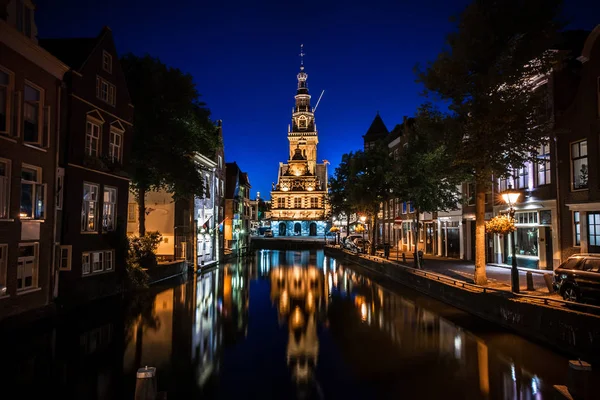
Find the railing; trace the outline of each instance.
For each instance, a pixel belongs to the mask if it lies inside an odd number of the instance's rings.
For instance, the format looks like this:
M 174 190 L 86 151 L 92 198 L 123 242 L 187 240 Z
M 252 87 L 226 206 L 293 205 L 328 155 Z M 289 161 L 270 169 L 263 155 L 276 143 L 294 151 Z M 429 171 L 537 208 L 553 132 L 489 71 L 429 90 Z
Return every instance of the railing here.
M 584 312 L 596 315 L 600 315 L 600 306 L 569 301 L 557 298 L 551 298 L 543 296 L 539 296 L 517 293 L 513 293 L 509 291 L 482 286 L 437 273 L 418 269 L 389 261 L 378 257 L 351 252 L 345 249 L 339 249 L 349 255 L 358 256 L 382 264 L 388 264 L 402 269 L 406 272 L 444 283 L 463 288 L 468 289 L 482 293 L 493 293 L 505 295 L 511 295 L 517 298 L 528 299 L 536 303 L 551 306 L 554 304 Z M 336 246 L 327 246 L 338 249 Z

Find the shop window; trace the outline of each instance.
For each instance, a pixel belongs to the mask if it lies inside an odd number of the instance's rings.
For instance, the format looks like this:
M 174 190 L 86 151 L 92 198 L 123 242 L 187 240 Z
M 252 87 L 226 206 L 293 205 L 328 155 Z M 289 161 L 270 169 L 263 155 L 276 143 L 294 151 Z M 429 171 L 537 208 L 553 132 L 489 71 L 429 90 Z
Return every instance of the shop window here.
M 588 188 L 588 171 L 587 148 L 587 141 L 585 140 L 571 144 L 571 157 L 572 179 L 572 188 L 575 190 Z
M 538 227 L 518 227 L 516 233 L 517 240 L 516 241 L 516 245 L 517 255 L 538 256 Z

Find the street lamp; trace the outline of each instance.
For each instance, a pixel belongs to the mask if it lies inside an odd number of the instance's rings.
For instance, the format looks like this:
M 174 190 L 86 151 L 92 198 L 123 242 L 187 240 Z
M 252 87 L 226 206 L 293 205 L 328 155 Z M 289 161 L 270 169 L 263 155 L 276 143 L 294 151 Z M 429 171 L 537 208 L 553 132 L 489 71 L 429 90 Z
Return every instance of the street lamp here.
M 519 275 L 517 267 L 516 250 L 516 230 L 514 230 L 512 236 L 512 259 L 511 276 L 511 280 L 512 292 L 519 293 L 520 288 L 519 281 Z M 514 217 L 515 211 L 514 206 L 520 196 L 520 192 L 512 189 L 513 188 L 509 185 L 508 189 L 501 194 L 503 201 L 509 206 L 509 210 L 508 210 L 510 218 L 514 221 Z
M 366 216 L 364 215 L 363 214 L 360 218 L 361 221 L 363 225 L 362 240 L 363 238 L 363 255 L 365 252 L 365 240 L 364 236 L 365 230 L 365 226 Z

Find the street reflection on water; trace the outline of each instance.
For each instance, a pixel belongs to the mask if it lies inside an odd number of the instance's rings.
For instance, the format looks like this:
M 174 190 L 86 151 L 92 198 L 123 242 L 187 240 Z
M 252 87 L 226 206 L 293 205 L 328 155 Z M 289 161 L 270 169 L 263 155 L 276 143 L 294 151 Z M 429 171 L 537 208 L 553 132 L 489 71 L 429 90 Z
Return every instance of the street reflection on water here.
M 260 398 L 264 399 L 329 398 L 518 399 L 547 399 L 553 396 L 552 384 L 565 384 L 567 359 L 518 337 L 488 325 L 464 313 L 406 289 L 388 290 L 357 271 L 318 251 L 271 251 L 261 250 L 253 259 L 209 271 L 185 282 L 166 283 L 130 300 L 63 321 L 48 329 L 11 339 L 23 344 L 7 349 L 0 371 L 8 386 L 27 394 L 39 390 L 66 398 L 107 399 L 133 399 L 136 369 L 145 365 L 157 367 L 158 389 L 167 393 L 168 398 Z

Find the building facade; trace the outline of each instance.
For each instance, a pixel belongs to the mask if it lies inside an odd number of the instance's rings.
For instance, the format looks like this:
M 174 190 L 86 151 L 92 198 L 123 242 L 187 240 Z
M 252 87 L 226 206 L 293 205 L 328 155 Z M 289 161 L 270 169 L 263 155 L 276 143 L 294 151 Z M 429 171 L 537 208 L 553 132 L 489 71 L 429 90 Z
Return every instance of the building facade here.
M 55 211 L 57 196 L 57 152 L 60 114 L 61 82 L 69 67 L 45 50 L 38 44 L 33 1 L 0 1 L 0 319 L 48 305 L 54 297 L 56 284 Z
M 297 76 L 298 82 L 297 92 L 295 96 L 295 106 L 292 113 L 292 123 L 288 129 L 289 155 L 287 163 L 279 163 L 277 183 L 273 183 L 271 194 L 271 226 L 274 236 L 311 236 L 324 235 L 328 226 L 329 208 L 327 201 L 327 187 L 328 183 L 327 166 L 328 162 L 317 163 L 317 155 L 318 133 L 315 122 L 314 111 L 311 107 L 308 89 L 306 83 L 307 75 L 302 64 Z
M 111 30 L 105 26 L 96 38 L 41 39 L 40 44 L 70 67 L 65 75 L 61 103 L 61 130 L 58 157 L 58 178 L 57 209 L 59 240 L 59 297 L 63 303 L 74 303 L 113 294 L 120 290 L 125 271 L 126 244 L 125 240 L 129 182 L 125 169 L 133 137 L 133 110 L 124 74 L 121 69 Z
M 248 247 L 249 243 L 250 225 L 252 210 L 250 196 L 250 191 L 251 187 L 248 175 L 240 169 L 236 162 L 226 163 L 226 172 L 225 209 L 224 228 L 225 250 L 226 254 L 237 253 Z

